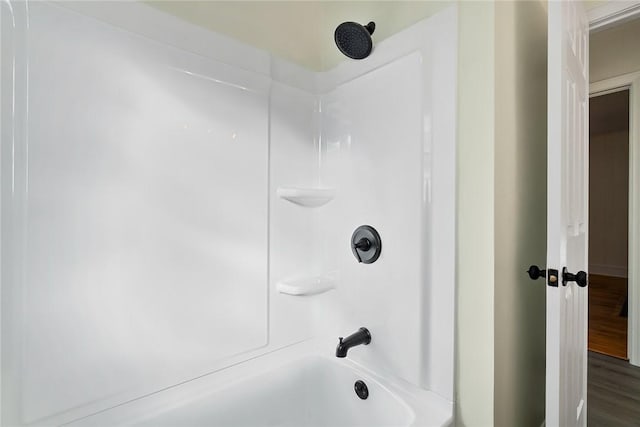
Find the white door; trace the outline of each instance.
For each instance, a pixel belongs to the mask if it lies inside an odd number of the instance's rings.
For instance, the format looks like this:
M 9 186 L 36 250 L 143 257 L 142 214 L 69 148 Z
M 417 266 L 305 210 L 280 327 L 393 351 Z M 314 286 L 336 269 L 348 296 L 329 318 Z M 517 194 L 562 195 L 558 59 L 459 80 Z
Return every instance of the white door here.
M 586 283 L 588 256 L 588 43 L 589 37 L 588 20 L 581 1 L 550 1 L 548 17 L 548 121 L 547 270 L 546 371 L 546 427 L 586 426 L 587 368 L 587 331 L 588 299 Z M 564 267 L 568 273 L 563 277 Z M 577 280 L 574 276 L 581 272 Z

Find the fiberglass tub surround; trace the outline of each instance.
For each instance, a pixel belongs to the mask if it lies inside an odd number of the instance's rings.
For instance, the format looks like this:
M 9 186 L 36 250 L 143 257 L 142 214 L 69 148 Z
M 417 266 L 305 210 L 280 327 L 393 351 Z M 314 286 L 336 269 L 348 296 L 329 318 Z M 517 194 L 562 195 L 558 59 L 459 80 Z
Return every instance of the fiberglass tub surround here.
M 450 8 L 376 45 L 366 60 L 345 62 L 329 72 L 315 73 L 272 57 L 268 53 L 196 27 L 137 3 L 3 3 L 2 8 L 2 425 L 248 425 L 323 426 L 444 425 L 452 418 L 453 382 L 455 107 L 455 8 Z M 380 234 L 382 249 L 374 264 L 358 263 L 350 246 L 354 229 L 369 224 Z M 345 360 L 334 357 L 339 336 L 345 337 L 362 327 L 371 331 L 371 344 L 351 347 Z M 357 380 L 366 383 L 369 395 L 363 400 L 353 390 Z M 5 94 L 11 92 L 14 103 L 6 109 Z

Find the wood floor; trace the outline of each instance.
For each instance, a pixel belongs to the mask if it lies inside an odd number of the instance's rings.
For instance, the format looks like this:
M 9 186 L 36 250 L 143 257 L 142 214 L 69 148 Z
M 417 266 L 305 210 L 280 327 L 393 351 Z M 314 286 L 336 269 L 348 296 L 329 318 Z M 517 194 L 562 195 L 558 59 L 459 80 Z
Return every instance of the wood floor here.
M 627 360 L 627 317 L 621 316 L 627 294 L 627 279 L 596 275 L 591 274 L 589 278 L 589 319 L 588 346 L 589 350 Z
M 640 426 L 640 368 L 634 366 L 623 360 L 600 354 L 589 352 L 588 367 L 588 387 L 587 414 L 589 427 L 619 427 Z
M 587 406 L 589 427 L 617 427 L 640 426 L 640 368 L 630 365 L 627 361 L 627 317 L 621 315 L 627 295 L 627 279 L 595 275 L 590 275 L 589 282 L 589 339 L 588 394 Z

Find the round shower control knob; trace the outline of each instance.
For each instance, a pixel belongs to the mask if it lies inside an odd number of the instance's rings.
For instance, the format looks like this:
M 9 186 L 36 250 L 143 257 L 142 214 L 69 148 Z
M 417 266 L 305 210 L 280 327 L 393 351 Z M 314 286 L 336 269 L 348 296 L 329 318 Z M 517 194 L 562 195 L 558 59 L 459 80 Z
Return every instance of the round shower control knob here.
M 370 264 L 374 262 L 379 258 L 381 251 L 381 238 L 377 231 L 372 227 L 368 225 L 364 225 L 357 228 L 354 232 L 351 238 L 351 249 L 358 262 L 366 264 Z

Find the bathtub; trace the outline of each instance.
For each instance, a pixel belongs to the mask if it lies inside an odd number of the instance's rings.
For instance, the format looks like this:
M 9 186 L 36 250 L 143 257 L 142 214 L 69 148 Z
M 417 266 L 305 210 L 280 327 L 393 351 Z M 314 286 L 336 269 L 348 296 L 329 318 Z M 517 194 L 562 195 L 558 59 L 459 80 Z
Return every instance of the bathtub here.
M 348 359 L 342 359 L 312 351 L 310 343 L 301 343 L 257 358 L 126 404 L 71 424 L 86 426 L 123 425 L 151 427 L 262 427 L 270 426 L 293 427 L 328 427 L 449 426 L 452 419 L 452 404 L 440 396 L 393 377 L 380 375 Z M 368 397 L 362 400 L 354 390 L 355 381 L 364 381 L 368 390 Z

